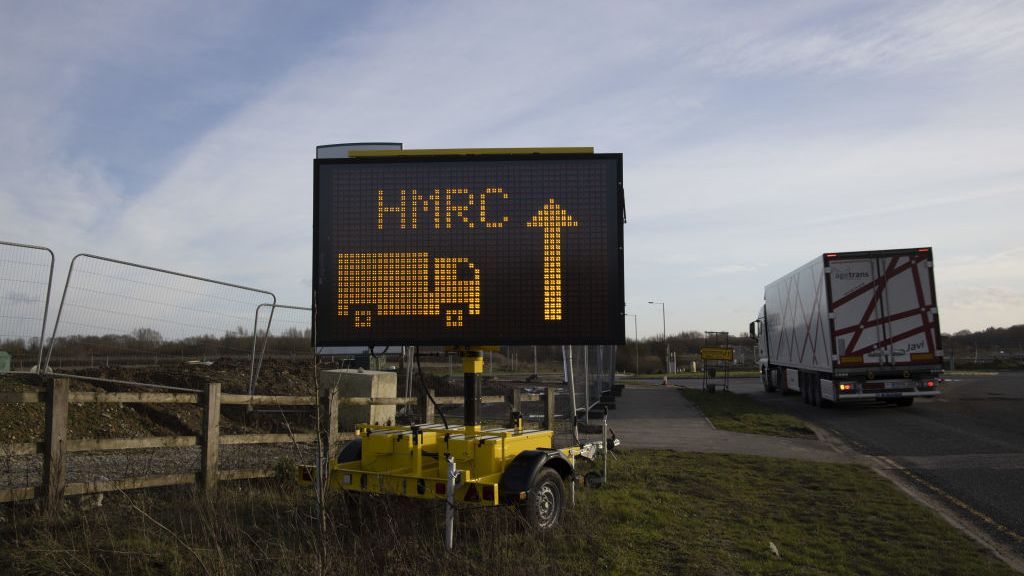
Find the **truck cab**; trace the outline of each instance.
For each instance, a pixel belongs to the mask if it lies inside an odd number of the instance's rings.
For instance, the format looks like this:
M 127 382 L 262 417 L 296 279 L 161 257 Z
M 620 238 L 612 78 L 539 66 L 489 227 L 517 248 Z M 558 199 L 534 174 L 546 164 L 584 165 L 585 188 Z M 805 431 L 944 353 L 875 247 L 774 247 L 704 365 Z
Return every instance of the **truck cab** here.
M 769 365 L 768 340 L 766 337 L 765 314 L 765 307 L 763 304 L 759 310 L 756 319 L 749 324 L 749 334 L 751 338 L 755 339 L 756 345 L 756 361 L 758 366 L 760 378 L 765 391 L 770 392 L 775 391 L 776 387 L 773 381 Z

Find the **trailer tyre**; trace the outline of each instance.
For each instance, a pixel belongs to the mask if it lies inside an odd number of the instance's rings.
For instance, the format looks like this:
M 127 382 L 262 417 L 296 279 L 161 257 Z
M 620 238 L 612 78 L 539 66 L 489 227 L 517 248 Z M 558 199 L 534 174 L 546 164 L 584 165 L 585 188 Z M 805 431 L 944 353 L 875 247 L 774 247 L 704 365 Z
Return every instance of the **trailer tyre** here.
M 548 530 L 557 525 L 561 517 L 565 503 L 565 493 L 562 478 L 557 471 L 549 467 L 543 467 L 536 475 L 531 485 L 526 502 L 522 511 L 529 525 L 533 528 L 539 530 Z
M 914 400 L 913 396 L 908 398 L 900 398 L 895 401 L 895 405 L 899 407 L 908 407 L 914 404 Z

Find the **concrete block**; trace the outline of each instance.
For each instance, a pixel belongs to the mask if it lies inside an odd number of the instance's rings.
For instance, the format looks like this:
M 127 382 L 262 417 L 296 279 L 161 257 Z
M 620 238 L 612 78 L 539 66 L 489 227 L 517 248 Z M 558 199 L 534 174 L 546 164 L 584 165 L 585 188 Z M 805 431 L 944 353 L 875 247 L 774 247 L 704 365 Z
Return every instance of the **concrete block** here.
M 342 431 L 353 431 L 356 424 L 363 423 L 382 425 L 395 424 L 396 407 L 391 405 L 347 406 L 343 403 L 345 398 L 393 398 L 397 396 L 397 376 L 396 372 L 375 371 L 354 369 L 321 370 L 321 386 L 336 385 L 342 404 L 339 413 L 340 426 Z

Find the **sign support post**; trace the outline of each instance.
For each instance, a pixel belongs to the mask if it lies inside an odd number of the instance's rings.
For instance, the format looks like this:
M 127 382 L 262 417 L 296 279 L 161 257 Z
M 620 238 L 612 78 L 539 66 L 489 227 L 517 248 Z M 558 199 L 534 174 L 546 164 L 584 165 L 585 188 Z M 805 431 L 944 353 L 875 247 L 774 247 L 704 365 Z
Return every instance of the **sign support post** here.
M 484 362 L 483 357 L 483 350 L 479 348 L 469 348 L 460 352 L 463 361 L 464 383 L 464 427 L 479 429 L 479 411 L 481 395 L 481 388 L 479 376 L 483 371 Z

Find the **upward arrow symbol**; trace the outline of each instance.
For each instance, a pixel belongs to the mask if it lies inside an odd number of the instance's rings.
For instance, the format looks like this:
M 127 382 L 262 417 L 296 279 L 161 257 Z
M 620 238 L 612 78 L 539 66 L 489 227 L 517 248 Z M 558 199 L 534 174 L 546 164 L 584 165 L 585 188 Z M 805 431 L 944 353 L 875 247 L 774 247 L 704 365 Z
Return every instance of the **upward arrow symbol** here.
M 565 227 L 575 227 L 579 224 L 552 198 L 530 219 L 526 226 L 543 228 L 544 320 L 562 320 L 561 229 Z

